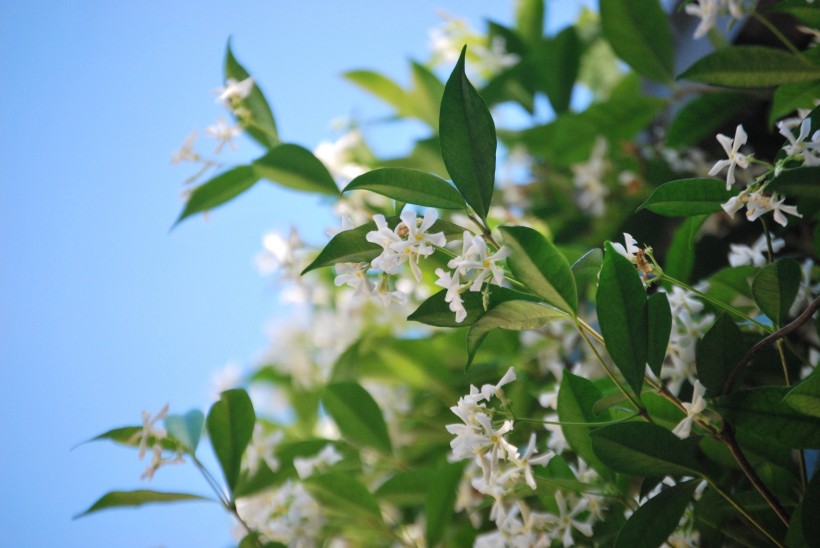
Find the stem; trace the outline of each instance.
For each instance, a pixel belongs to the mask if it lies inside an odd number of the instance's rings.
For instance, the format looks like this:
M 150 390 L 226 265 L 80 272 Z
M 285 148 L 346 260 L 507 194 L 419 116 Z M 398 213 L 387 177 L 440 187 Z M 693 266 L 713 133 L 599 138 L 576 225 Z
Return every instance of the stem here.
M 764 218 L 760 217 L 761 224 L 762 224 L 766 240 L 767 248 L 768 262 L 773 264 L 774 260 L 774 250 L 773 250 L 771 234 L 769 230 L 766 222 Z
M 542 424 L 546 424 L 564 426 L 579 426 L 594 427 L 625 422 L 641 415 L 638 411 L 628 416 L 617 419 L 613 419 L 608 421 L 592 422 L 578 422 L 554 421 L 524 418 L 516 418 L 514 422 L 526 422 Z
M 785 545 L 779 541 L 770 533 L 757 521 L 728 493 L 721 488 L 715 483 L 712 480 L 705 478 L 706 480 L 713 489 L 725 499 L 747 520 L 759 531 L 769 539 L 773 543 L 780 548 L 785 548 Z
M 763 482 L 754 470 L 736 440 L 731 424 L 725 423 L 724 429 L 719 438 L 725 443 L 743 472 L 755 488 L 787 528 L 789 525 L 790 517 L 775 496 Z
M 751 348 L 747 352 L 735 366 L 726 379 L 722 392 L 724 394 L 730 392 L 741 371 L 758 352 L 764 347 L 785 337 L 797 329 L 810 319 L 820 306 L 820 297 L 817 297 L 800 315 L 791 322 L 774 332 L 763 338 Z
M 604 344 L 604 340 L 601 334 L 600 334 L 586 322 L 579 317 L 576 319 L 579 325 L 586 330 L 589 334 L 593 335 L 598 342 L 603 345 Z
M 774 25 L 771 22 L 756 11 L 755 11 L 750 15 L 770 31 L 777 39 L 781 41 L 786 48 L 795 55 L 803 59 L 805 59 L 803 55 L 791 41 Z
M 786 386 L 791 386 L 790 378 L 788 370 L 788 367 L 784 351 L 784 342 L 781 338 L 781 340 L 776 341 L 776 346 L 779 356 L 783 370 L 785 382 Z

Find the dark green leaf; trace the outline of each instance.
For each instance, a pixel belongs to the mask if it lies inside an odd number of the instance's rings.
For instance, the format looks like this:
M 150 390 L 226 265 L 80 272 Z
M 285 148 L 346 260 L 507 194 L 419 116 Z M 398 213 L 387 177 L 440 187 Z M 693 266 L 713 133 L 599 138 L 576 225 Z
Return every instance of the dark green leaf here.
M 358 189 L 369 190 L 401 202 L 423 206 L 447 209 L 464 209 L 465 204 L 463 199 L 455 188 L 446 181 L 434 175 L 419 170 L 402 168 L 383 168 L 368 172 L 352 180 L 342 192 Z
M 427 498 L 425 507 L 426 529 L 426 540 L 428 546 L 435 546 L 443 539 L 447 527 L 452 520 L 459 485 L 466 462 L 445 463 L 435 472 Z
M 103 496 L 83 512 L 74 516 L 74 519 L 76 519 L 101 510 L 120 507 L 137 507 L 144 504 L 155 503 L 162 503 L 182 501 L 207 501 L 212 500 L 202 496 L 184 493 L 180 493 L 160 492 L 148 490 L 137 490 L 133 491 L 113 491 L 108 493 Z
M 773 94 L 772 103 L 769 119 L 769 123 L 772 127 L 777 120 L 786 116 L 798 109 L 809 109 L 814 107 L 814 102 L 820 95 L 820 81 L 811 81 L 779 86 Z
M 658 0 L 600 0 L 601 25 L 603 33 L 617 55 L 641 75 L 663 83 L 672 83 L 674 74 L 674 64 L 671 34 L 667 17 Z
M 683 80 L 691 80 L 716 85 L 741 88 L 760 88 L 820 79 L 820 68 L 809 63 L 803 59 L 783 50 L 759 46 L 734 46 L 721 49 L 698 60 L 677 78 Z
M 497 143 L 494 123 L 486 104 L 466 77 L 465 70 L 465 47 L 445 87 L 440 114 L 440 137 L 443 160 L 454 183 L 469 204 L 482 219 L 486 219 L 492 197 L 495 177 Z
M 767 185 L 766 189 L 771 192 L 778 192 L 788 197 L 801 200 L 799 211 L 802 212 L 805 202 L 811 202 L 812 207 L 817 207 L 816 204 L 820 202 L 820 166 L 808 166 L 788 170 L 784 170 Z
M 467 312 L 467 317 L 460 323 L 455 322 L 455 314 L 449 308 L 449 304 L 445 302 L 446 290 L 442 290 L 426 300 L 407 318 L 411 321 L 415 321 L 429 325 L 441 327 L 463 327 L 473 325 L 486 311 L 483 304 L 483 297 L 481 293 L 467 291 L 462 294 L 463 304 Z M 506 301 L 518 300 L 539 301 L 537 297 L 499 286 L 491 286 L 490 299 L 488 305 L 488 309 Z
M 725 181 L 705 178 L 692 178 L 668 182 L 656 188 L 639 209 L 645 208 L 658 214 L 673 217 L 686 217 L 707 214 L 722 211 L 721 204 L 738 193 L 734 189 L 727 191 L 725 187 Z
M 793 409 L 810 416 L 816 417 L 820 417 L 820 369 L 815 368 L 809 376 L 798 384 L 791 388 L 785 396 L 784 403 Z
M 671 310 L 666 293 L 658 292 L 647 298 L 647 307 L 648 329 L 647 363 L 654 374 L 659 378 L 671 334 L 672 323 Z
M 647 360 L 648 344 L 648 325 L 647 302 L 644 287 L 635 268 L 629 260 L 618 253 L 610 242 L 606 242 L 606 251 L 600 276 L 596 300 L 598 319 L 606 347 L 614 362 L 636 394 L 640 394 Z
M 242 100 L 240 105 L 250 112 L 251 124 L 243 124 L 245 131 L 264 147 L 269 148 L 279 144 L 279 139 L 274 117 L 269 105 L 256 81 L 248 97 Z M 231 50 L 230 42 L 229 40 L 226 51 L 224 72 L 226 80 L 230 78 L 241 81 L 249 77 L 249 73 L 244 68 L 235 58 Z
M 322 396 L 322 404 L 334 421 L 347 441 L 360 446 L 375 448 L 381 452 L 387 454 L 391 453 L 391 445 L 390 440 L 381 410 L 368 392 L 357 383 L 349 382 L 328 384 Z
M 377 500 L 352 474 L 333 473 L 318 475 L 314 475 L 306 479 L 303 483 L 310 494 L 330 513 L 337 514 L 347 519 L 353 519 L 362 524 L 374 525 L 383 523 Z
M 820 474 L 816 465 L 814 472 L 808 485 L 802 502 L 800 506 L 800 514 L 802 525 L 802 530 L 804 538 L 812 543 L 816 542 L 820 537 L 820 520 L 817 519 L 817 510 L 820 506 Z
M 761 311 L 773 321 L 778 326 L 783 324 L 797 295 L 802 277 L 801 267 L 796 260 L 789 258 L 782 258 L 773 263 L 766 266 L 756 275 L 752 284 L 752 294 Z
M 577 292 L 570 265 L 566 259 L 547 238 L 532 228 L 521 226 L 503 226 L 498 228 L 504 239 L 504 245 L 511 249 L 511 253 L 507 260 L 510 269 L 517 279 L 524 284 L 527 288 L 543 298 L 550 304 L 574 316 L 577 311 Z
M 644 477 L 654 477 L 670 475 L 702 476 L 698 464 L 688 445 L 665 428 L 652 423 L 638 422 L 627 422 L 608 425 L 591 432 L 593 450 L 600 460 L 614 471 L 628 475 Z
M 614 547 L 619 548 L 643 547 L 647 548 L 661 546 L 674 531 L 677 527 L 698 485 L 698 481 L 689 481 L 670 487 L 666 487 L 657 495 L 640 506 L 629 518 L 618 534 Z
M 179 441 L 193 453 L 196 449 L 202 434 L 205 420 L 203 413 L 198 410 L 192 410 L 184 415 L 170 415 L 165 418 L 164 423 L 167 430 L 170 435 Z
M 304 191 L 339 196 L 339 191 L 333 178 L 324 165 L 308 150 L 298 145 L 292 144 L 281 144 L 270 149 L 268 153 L 253 162 L 253 168 L 258 177 L 264 178 L 286 187 Z
M 545 38 L 534 52 L 535 69 L 539 88 L 544 90 L 554 111 L 559 114 L 569 110 L 572 93 L 578 74 L 582 49 L 582 44 L 575 27 L 571 26 L 564 29 L 552 38 Z
M 221 393 L 218 401 L 213 404 L 207 416 L 206 425 L 212 446 L 223 471 L 228 486 L 233 490 L 239 477 L 242 456 L 252 436 L 256 418 L 252 403 L 247 393 L 242 389 L 232 389 Z
M 734 367 L 743 356 L 746 350 L 742 342 L 743 334 L 728 314 L 721 314 L 697 346 L 696 362 L 699 381 L 707 388 L 707 395 L 714 396 L 721 393 L 727 377 Z
M 557 412 L 560 421 L 570 423 L 590 423 L 590 426 L 570 425 L 565 424 L 561 426 L 564 435 L 571 449 L 599 472 L 604 474 L 608 473 L 606 466 L 600 461 L 593 451 L 590 436 L 590 428 L 593 423 L 609 419 L 609 413 L 595 414 L 593 410 L 595 403 L 602 399 L 601 391 L 591 381 L 564 370 L 558 394 L 557 405 Z
M 698 232 L 708 216 L 702 215 L 686 218 L 682 224 L 676 229 L 667 252 L 664 268 L 665 273 L 674 278 L 685 282 L 689 281 L 694 266 L 695 256 L 694 244 Z
M 737 427 L 739 434 L 742 428 L 761 436 L 788 448 L 820 448 L 820 418 L 809 416 L 793 409 L 783 402 L 788 390 L 787 387 L 769 386 L 738 391 L 714 400 L 715 407 L 719 414 Z
M 768 7 L 767 11 L 780 11 L 788 13 L 794 16 L 807 26 L 813 28 L 820 28 L 820 7 L 811 3 L 806 0 L 783 0 Z
M 190 194 L 183 210 L 176 222 L 175 225 L 191 215 L 211 210 L 229 201 L 250 188 L 258 181 L 259 177 L 251 166 L 238 166 L 222 173 L 195 188 Z
M 718 129 L 732 120 L 744 108 L 748 106 L 750 98 L 748 95 L 739 93 L 708 93 L 700 96 L 690 101 L 683 106 L 670 124 L 666 138 L 667 146 L 674 148 L 682 148 L 696 145 L 705 138 L 713 140 Z
M 593 280 L 597 280 L 598 274 L 601 268 L 603 261 L 603 252 L 598 248 L 594 248 L 581 256 L 571 267 L 575 281 L 576 287 L 580 292 L 582 288 Z

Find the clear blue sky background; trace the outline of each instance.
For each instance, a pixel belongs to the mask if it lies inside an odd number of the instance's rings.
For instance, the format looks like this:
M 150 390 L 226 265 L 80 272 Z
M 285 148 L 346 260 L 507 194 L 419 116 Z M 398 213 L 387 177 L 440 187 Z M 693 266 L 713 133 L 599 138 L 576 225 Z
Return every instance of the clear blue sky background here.
M 168 162 L 191 129 L 208 127 L 221 113 L 210 91 L 220 85 L 224 43 L 231 34 L 237 57 L 248 67 L 272 104 L 283 139 L 310 147 L 331 136 L 329 120 L 354 113 L 368 120 L 385 114 L 386 109 L 338 77 L 347 68 L 374 68 L 406 83 L 408 57 L 425 58 L 428 45 L 427 30 L 439 23 L 438 8 L 467 17 L 480 29 L 484 17 L 510 22 L 512 2 L 423 0 L 411 2 L 349 1 L 345 2 L 241 1 L 124 2 L 60 0 L 38 2 L 0 1 L 0 350 L 0 546 L 229 547 L 229 518 L 214 504 L 201 503 L 104 512 L 72 522 L 71 517 L 109 490 L 146 488 L 207 493 L 206 486 L 189 466 L 161 469 L 152 483 L 139 481 L 143 468 L 134 451 L 106 444 L 74 445 L 112 427 L 138 423 L 141 409 L 156 411 L 168 401 L 175 412 L 207 408 L 211 374 L 232 359 L 248 365 L 265 344 L 263 325 L 277 311 L 278 301 L 269 281 L 259 277 L 251 262 L 264 232 L 297 224 L 309 240 L 319 243 L 328 221 L 315 200 L 265 184 L 212 215 L 209 223 L 195 218 L 168 233 L 180 209 L 181 182 L 191 171 Z M 578 13 L 576 2 L 551 2 L 550 28 L 562 27 Z M 250 141 L 242 141 L 235 162 L 251 159 L 260 152 Z

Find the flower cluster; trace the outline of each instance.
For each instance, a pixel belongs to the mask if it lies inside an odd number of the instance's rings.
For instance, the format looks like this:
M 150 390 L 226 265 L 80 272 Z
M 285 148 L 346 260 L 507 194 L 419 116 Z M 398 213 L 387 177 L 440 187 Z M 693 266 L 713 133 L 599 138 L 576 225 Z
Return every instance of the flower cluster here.
M 138 456 L 141 461 L 150 449 L 152 456 L 151 461 L 143 474 L 141 478 L 151 480 L 158 469 L 164 464 L 175 464 L 183 462 L 182 456 L 180 452 L 171 458 L 166 458 L 162 455 L 165 449 L 162 442 L 168 437 L 167 430 L 155 426 L 156 422 L 163 419 L 168 415 L 169 405 L 167 404 L 153 417 L 149 411 L 143 411 L 141 415 L 143 425 L 142 430 L 136 433 L 128 440 L 129 444 L 139 444 Z
M 687 14 L 701 18 L 694 34 L 694 38 L 698 39 L 706 35 L 715 25 L 719 17 L 729 15 L 733 21 L 741 19 L 748 11 L 743 0 L 697 0 L 697 2 L 692 2 L 687 4 L 684 9 Z

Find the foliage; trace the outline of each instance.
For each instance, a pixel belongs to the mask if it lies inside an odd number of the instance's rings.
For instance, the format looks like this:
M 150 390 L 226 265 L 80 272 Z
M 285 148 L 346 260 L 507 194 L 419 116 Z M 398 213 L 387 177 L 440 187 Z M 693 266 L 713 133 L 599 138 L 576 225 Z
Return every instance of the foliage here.
M 428 64 L 412 62 L 409 89 L 374 71 L 354 70 L 344 77 L 394 108 L 395 119 L 416 118 L 431 131 L 402 158 L 378 158 L 354 124 L 339 140 L 311 150 L 281 141 L 272 112 L 261 90 L 228 47 L 221 98 L 239 125 L 216 132 L 226 145 L 242 130 L 265 150 L 254 163 L 225 169 L 193 189 L 179 222 L 238 197 L 260 179 L 333 199 L 343 227 L 316 249 L 292 237 L 270 236 L 268 261 L 299 294 L 310 321 L 280 329 L 268 357 L 245 382 L 271 389 L 288 410 L 272 412 L 238 387 L 224 392 L 207 413 L 143 415 L 143 426 L 117 428 L 97 436 L 153 454 L 146 475 L 187 457 L 199 468 L 220 502 L 245 528 L 241 546 L 308 546 L 341 539 L 355 545 L 565 546 L 578 542 L 620 546 L 674 544 L 812 545 L 820 541 L 811 511 L 820 496 L 815 464 L 820 446 L 820 378 L 816 370 L 818 334 L 810 321 L 819 306 L 814 261 L 820 242 L 816 222 L 820 212 L 820 56 L 808 40 L 792 43 L 799 29 L 818 24 L 820 9 L 810 2 L 784 1 L 760 13 L 753 2 L 702 0 L 669 15 L 658 0 L 600 1 L 601 17 L 587 11 L 576 25 L 545 36 L 542 0 L 520 0 L 513 28 L 490 21 L 485 35 L 452 18 L 434 34 L 435 54 Z M 686 43 L 673 44 L 671 19 L 700 17 L 692 42 L 708 35 L 716 49 L 679 69 Z M 156 502 L 202 499 L 196 495 L 142 491 L 108 493 L 86 511 Z M 221 468 L 224 486 L 200 463 L 196 451 L 204 427 Z M 522 129 L 497 128 L 493 113 L 500 105 L 521 107 Z M 216 164 L 195 153 L 190 139 L 175 158 L 201 164 L 200 178 Z M 737 45 L 715 26 L 717 14 L 730 16 Z M 547 100 L 556 114 L 546 123 L 538 110 Z

